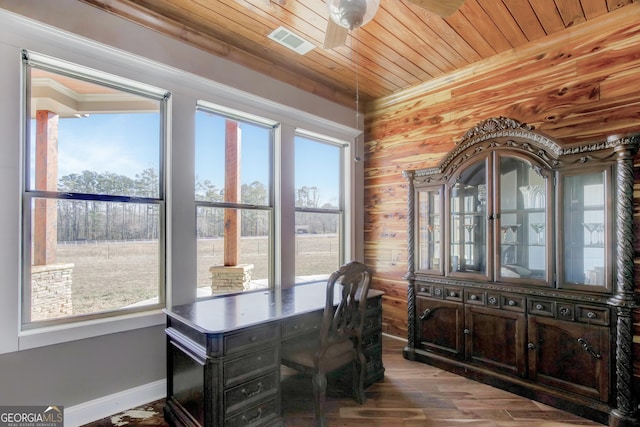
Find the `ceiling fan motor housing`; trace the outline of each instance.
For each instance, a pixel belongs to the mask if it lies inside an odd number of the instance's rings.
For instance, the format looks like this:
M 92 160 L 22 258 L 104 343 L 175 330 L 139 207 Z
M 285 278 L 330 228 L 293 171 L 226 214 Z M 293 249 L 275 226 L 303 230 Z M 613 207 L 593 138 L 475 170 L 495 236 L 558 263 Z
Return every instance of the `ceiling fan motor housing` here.
M 352 30 L 369 22 L 375 14 L 379 6 L 379 0 L 327 0 L 327 6 L 330 17 L 335 23 L 341 26 Z

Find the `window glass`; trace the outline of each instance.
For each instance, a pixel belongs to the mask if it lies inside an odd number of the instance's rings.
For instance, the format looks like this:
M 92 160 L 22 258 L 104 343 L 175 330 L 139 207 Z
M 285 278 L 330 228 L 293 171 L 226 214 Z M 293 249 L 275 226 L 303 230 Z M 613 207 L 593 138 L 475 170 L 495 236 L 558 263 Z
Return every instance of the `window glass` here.
M 100 79 L 91 80 L 92 71 L 78 66 L 63 70 L 26 61 L 29 115 L 24 200 L 24 246 L 23 326 L 29 327 L 72 320 L 79 317 L 110 315 L 161 306 L 164 296 L 164 207 L 162 177 L 164 94 L 131 89 L 136 84 L 116 77 L 106 82 L 103 72 Z
M 272 255 L 273 242 L 272 227 L 273 221 L 272 196 L 272 170 L 273 124 L 261 123 L 203 106 L 199 106 L 196 113 L 195 182 L 195 197 L 197 209 L 197 269 L 198 297 L 213 295 L 270 287 L 273 268 Z
M 343 260 L 343 210 L 342 179 L 343 146 L 338 144 L 313 138 L 297 135 L 295 139 L 295 189 L 296 219 L 295 223 L 296 243 L 296 282 L 305 282 L 325 279 L 340 266 Z

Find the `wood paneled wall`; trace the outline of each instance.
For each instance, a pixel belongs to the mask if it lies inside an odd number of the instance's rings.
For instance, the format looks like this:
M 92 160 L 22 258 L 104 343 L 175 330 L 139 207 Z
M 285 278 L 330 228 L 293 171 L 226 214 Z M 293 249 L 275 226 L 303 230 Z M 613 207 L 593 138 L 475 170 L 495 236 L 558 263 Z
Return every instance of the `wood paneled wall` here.
M 620 135 L 640 133 L 640 4 L 636 3 L 583 24 L 576 25 L 555 36 L 550 36 L 523 49 L 513 50 L 423 85 L 368 104 L 365 119 L 365 261 L 375 269 L 373 287 L 385 291 L 383 311 L 385 332 L 406 338 L 407 324 L 407 284 L 403 277 L 407 270 L 407 186 L 401 174 L 402 170 L 435 166 L 469 128 L 490 117 L 507 116 L 534 126 L 562 144 L 602 140 L 613 134 Z M 640 180 L 637 180 L 634 193 L 634 219 L 640 231 Z M 640 314 L 635 314 L 635 342 L 640 343 Z M 637 376 L 640 372 L 640 344 L 635 353 Z M 640 156 L 636 168 L 640 172 Z M 635 266 L 640 264 L 638 255 Z

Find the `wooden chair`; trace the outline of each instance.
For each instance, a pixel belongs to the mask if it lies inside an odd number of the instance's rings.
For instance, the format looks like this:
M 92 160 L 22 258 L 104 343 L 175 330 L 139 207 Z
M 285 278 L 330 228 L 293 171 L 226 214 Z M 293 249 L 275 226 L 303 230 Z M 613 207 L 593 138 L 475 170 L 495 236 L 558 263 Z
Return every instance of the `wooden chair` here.
M 352 386 L 355 399 L 361 404 L 365 402 L 364 381 L 366 361 L 361 345 L 367 294 L 369 289 L 371 273 L 367 265 L 353 261 L 344 265 L 330 276 L 327 283 L 326 294 L 326 303 L 319 333 L 313 334 L 282 343 L 281 361 L 284 365 L 306 374 L 311 375 L 314 393 L 316 426 L 326 426 L 323 409 L 326 398 L 327 375 L 350 364 L 352 365 Z

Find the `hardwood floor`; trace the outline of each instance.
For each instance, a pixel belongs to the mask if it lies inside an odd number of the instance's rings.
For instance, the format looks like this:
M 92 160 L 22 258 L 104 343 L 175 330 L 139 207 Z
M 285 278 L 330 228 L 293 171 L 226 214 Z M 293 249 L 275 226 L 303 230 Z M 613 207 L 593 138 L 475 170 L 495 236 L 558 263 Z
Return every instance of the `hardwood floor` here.
M 359 406 L 350 396 L 334 395 L 327 398 L 326 415 L 330 426 L 343 427 L 553 427 L 582 425 L 587 426 L 602 426 L 596 423 L 499 389 L 494 388 L 424 364 L 405 360 L 402 356 L 403 341 L 384 336 L 383 341 L 383 359 L 386 371 L 384 380 L 367 388 L 367 403 Z M 293 371 L 283 368 L 282 375 L 282 411 L 286 427 L 308 427 L 313 425 L 313 408 L 310 379 L 298 375 Z M 139 426 L 166 427 L 161 411 L 163 402 L 159 401 L 89 424 L 84 427 Z

